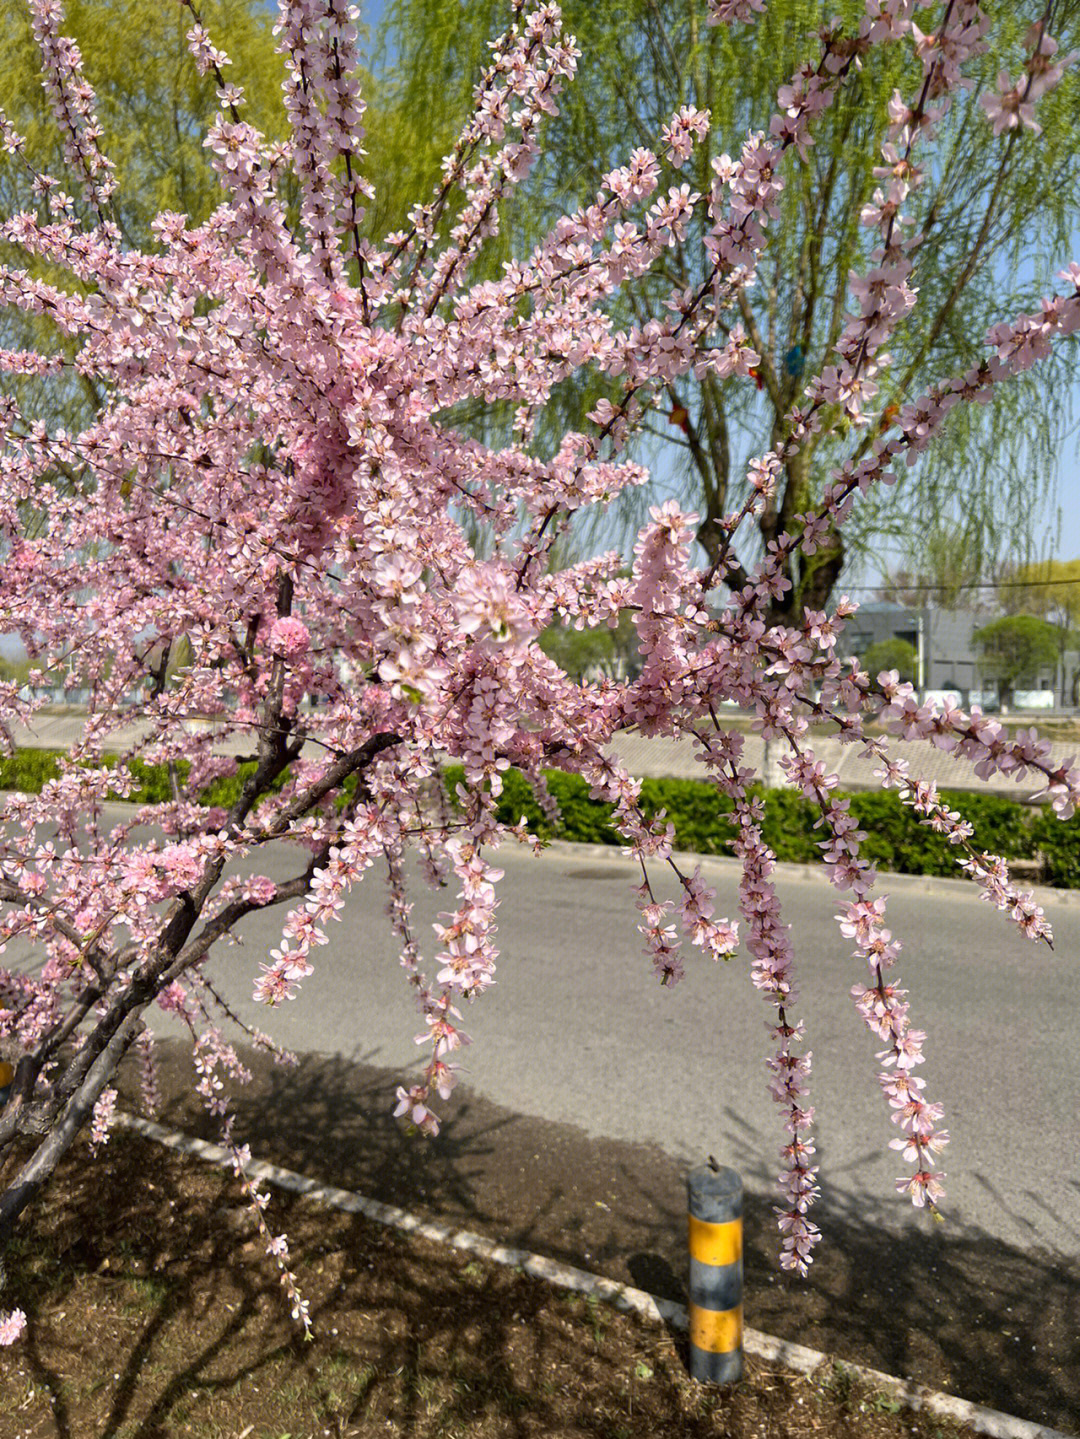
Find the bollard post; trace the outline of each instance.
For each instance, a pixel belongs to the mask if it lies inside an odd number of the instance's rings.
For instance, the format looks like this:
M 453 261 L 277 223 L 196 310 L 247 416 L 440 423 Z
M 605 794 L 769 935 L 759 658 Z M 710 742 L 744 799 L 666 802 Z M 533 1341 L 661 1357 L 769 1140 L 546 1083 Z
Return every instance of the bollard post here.
M 731 1168 L 700 1166 L 688 1174 L 690 1375 L 694 1380 L 718 1383 L 736 1383 L 743 1372 L 742 1323 L 742 1183 L 739 1174 Z

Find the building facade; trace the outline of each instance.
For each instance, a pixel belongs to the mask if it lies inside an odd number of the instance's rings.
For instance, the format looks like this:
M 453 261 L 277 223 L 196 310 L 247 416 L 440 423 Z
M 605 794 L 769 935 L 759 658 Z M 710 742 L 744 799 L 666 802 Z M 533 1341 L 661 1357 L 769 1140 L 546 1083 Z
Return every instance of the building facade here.
M 918 656 L 916 687 L 922 691 L 959 693 L 963 705 L 978 703 L 989 709 L 998 703 L 998 683 L 992 667 L 982 664 L 973 634 L 996 617 L 974 611 L 905 606 L 884 602 L 862 604 L 857 614 L 850 619 L 840 639 L 840 652 L 846 656 L 862 656 L 873 644 L 896 638 L 909 642 Z M 1061 651 L 1057 664 L 1032 674 L 1025 690 L 1014 694 L 1014 707 L 1046 708 L 1051 707 L 1072 708 L 1077 704 L 1080 685 L 1080 652 L 1068 646 Z

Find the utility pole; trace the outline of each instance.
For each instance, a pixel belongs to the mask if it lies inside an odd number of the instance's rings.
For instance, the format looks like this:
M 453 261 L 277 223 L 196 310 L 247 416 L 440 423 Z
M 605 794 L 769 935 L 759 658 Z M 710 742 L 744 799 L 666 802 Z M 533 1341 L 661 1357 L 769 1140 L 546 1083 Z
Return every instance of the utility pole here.
M 925 616 L 924 611 L 918 610 L 913 617 L 916 629 L 916 687 L 921 695 L 926 683 L 925 644 L 926 637 Z

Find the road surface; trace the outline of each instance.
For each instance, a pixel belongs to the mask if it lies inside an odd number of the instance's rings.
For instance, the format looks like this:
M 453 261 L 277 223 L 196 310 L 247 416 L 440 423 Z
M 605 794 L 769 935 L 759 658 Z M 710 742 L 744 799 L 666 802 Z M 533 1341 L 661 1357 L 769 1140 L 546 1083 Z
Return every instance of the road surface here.
M 464 1014 L 474 1044 L 464 1051 L 462 1080 L 475 1092 L 515 1112 L 579 1126 L 592 1137 L 653 1143 L 677 1159 L 699 1162 L 708 1152 L 739 1169 L 751 1190 L 770 1193 L 784 1136 L 779 1111 L 766 1093 L 767 1005 L 750 983 L 745 955 L 718 967 L 689 950 L 685 981 L 669 991 L 658 987 L 635 929 L 631 863 L 617 853 L 559 844 L 536 859 L 509 845 L 500 850 L 499 982 Z M 1055 952 L 1033 945 L 962 882 L 884 877 L 892 929 L 905 945 L 896 971 L 910 991 L 914 1024 L 926 1031 L 928 1097 L 944 1101 L 952 1142 L 944 1156 L 949 1217 L 1012 1245 L 1080 1258 L 1080 1176 L 1075 1143 L 1080 1087 L 1075 1056 L 1080 1006 L 1074 970 L 1080 937 L 1080 895 L 1054 894 L 1046 905 L 1057 935 Z M 833 920 L 838 898 L 821 877 L 791 866 L 779 873 L 779 888 L 795 937 L 802 998 L 797 1010 L 807 1022 L 823 1190 L 822 1205 L 903 1231 L 926 1220 L 893 1194 L 892 1180 L 906 1168 L 886 1145 L 897 1133 L 875 1082 L 877 1042 L 862 1024 L 847 993 L 864 975 Z M 296 1000 L 273 1011 L 251 1002 L 251 982 L 279 934 L 282 909 L 249 917 L 241 926 L 244 946 L 219 951 L 210 968 L 244 1017 L 289 1047 L 409 1073 L 421 1062 L 414 1038 L 420 1026 L 384 912 L 385 890 L 374 869 L 351 894 L 329 945 L 312 952 L 316 968 Z M 432 952 L 430 921 L 455 903 L 453 889 L 436 896 L 416 882 L 413 923 L 423 949 Z M 705 860 L 702 868 L 725 913 L 736 914 L 737 867 L 730 860 Z M 277 879 L 295 872 L 297 854 L 279 847 L 261 867 Z

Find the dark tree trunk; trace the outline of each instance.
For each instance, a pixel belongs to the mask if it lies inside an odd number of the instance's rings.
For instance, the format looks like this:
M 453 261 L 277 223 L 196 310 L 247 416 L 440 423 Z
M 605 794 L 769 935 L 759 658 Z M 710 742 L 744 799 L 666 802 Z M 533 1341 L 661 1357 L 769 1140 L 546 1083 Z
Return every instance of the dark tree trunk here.
M 765 621 L 770 625 L 800 625 L 805 608 L 824 610 L 844 568 L 846 554 L 842 533 L 834 529 L 824 536 L 815 556 L 796 556 L 797 576 L 790 561 L 785 564 L 784 573 L 793 586 L 782 597 L 772 600 Z M 799 452 L 786 465 L 779 504 L 771 501 L 757 521 L 763 545 L 767 545 L 786 531 L 800 529 L 794 516 L 814 509 L 808 457 Z M 713 564 L 723 551 L 727 534 L 721 523 L 721 515 L 707 499 L 705 515 L 698 527 L 697 538 Z M 748 576 L 740 565 L 728 573 L 728 586 L 735 591 L 747 582 Z

